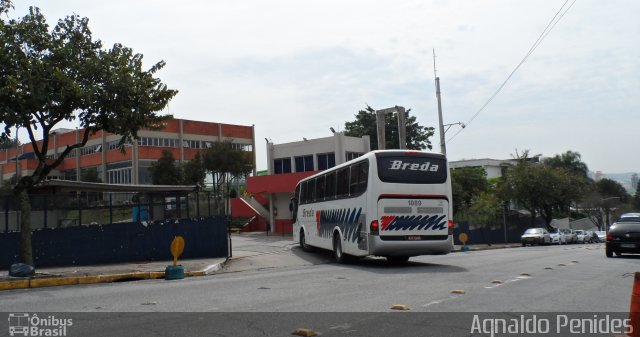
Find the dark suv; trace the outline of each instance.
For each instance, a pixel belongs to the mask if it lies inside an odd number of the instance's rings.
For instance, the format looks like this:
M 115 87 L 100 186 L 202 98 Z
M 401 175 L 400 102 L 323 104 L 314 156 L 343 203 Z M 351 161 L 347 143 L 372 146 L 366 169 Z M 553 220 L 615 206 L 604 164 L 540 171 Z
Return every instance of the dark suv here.
M 624 253 L 629 253 L 640 254 L 640 213 L 626 213 L 621 215 L 620 219 L 611 225 L 606 235 L 606 257 L 612 257 L 614 253 L 618 256 Z

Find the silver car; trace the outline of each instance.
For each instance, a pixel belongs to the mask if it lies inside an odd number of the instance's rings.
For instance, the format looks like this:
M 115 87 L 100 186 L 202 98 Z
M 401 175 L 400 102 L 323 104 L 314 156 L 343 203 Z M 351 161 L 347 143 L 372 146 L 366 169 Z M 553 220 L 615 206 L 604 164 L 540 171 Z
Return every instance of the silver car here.
M 523 248 L 527 244 L 533 245 L 536 244 L 542 245 L 551 244 L 551 238 L 550 234 L 546 229 L 542 228 L 528 228 L 521 237 L 521 241 Z
M 577 243 L 591 243 L 591 237 L 590 233 L 589 236 L 586 231 L 582 230 L 575 230 L 575 232 L 577 236 Z
M 574 230 L 572 229 L 563 228 L 565 229 L 560 229 L 560 231 L 562 231 L 566 238 L 566 242 L 569 243 L 577 243 L 577 236 Z

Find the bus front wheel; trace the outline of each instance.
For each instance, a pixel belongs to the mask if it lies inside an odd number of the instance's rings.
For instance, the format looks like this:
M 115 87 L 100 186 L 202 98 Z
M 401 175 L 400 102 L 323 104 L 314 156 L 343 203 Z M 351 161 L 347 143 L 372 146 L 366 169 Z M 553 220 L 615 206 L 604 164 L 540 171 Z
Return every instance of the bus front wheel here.
M 307 252 L 311 251 L 311 247 L 306 243 L 306 238 L 304 232 L 305 231 L 301 229 L 300 232 L 299 241 L 299 245 L 302 250 L 306 252 Z

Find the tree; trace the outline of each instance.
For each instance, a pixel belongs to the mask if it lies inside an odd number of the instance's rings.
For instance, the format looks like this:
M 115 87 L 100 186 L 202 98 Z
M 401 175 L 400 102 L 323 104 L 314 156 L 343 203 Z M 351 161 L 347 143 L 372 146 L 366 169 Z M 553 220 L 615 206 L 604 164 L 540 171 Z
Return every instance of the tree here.
M 182 169 L 183 177 L 182 181 L 184 185 L 193 185 L 204 186 L 204 182 L 206 177 L 206 171 L 202 157 L 200 153 L 196 153 L 195 158 L 182 164 Z
M 595 183 L 596 190 L 601 198 L 600 203 L 600 207 L 606 218 L 606 225 L 611 224 L 611 213 L 613 209 L 630 201 L 631 197 L 623 186 L 615 180 L 604 178 Z
M 508 170 L 500 187 L 501 194 L 504 200 L 512 200 L 530 212 L 531 216 L 531 224 L 533 225 L 537 215 L 541 215 L 549 228 L 553 215 L 568 213 L 571 204 L 580 199 L 583 194 L 583 179 L 564 169 L 533 162 L 528 157 L 528 150 L 519 156 L 517 164 Z
M 376 114 L 374 109 L 367 105 L 366 110 L 360 110 L 355 116 L 356 120 L 351 122 L 345 122 L 345 135 L 355 137 L 370 136 L 371 146 L 372 151 L 378 149 Z M 432 146 L 429 138 L 434 135 L 434 128 L 421 126 L 416 121 L 416 117 L 409 115 L 411 109 L 405 110 L 407 131 L 406 133 L 407 149 L 421 150 L 427 148 L 431 150 Z M 387 149 L 395 149 L 399 148 L 397 113 L 385 115 L 385 140 Z
M 214 186 L 214 192 L 225 197 L 226 200 L 229 195 L 228 192 L 232 179 L 239 176 L 247 176 L 253 169 L 253 163 L 252 159 L 247 152 L 241 150 L 233 147 L 231 141 L 214 142 L 211 147 L 206 150 L 204 154 L 204 167 L 207 171 L 212 173 Z
M 86 182 L 91 182 L 99 183 L 103 182 L 99 175 L 98 172 L 97 168 L 93 167 L 94 168 L 90 168 L 81 171 L 81 181 Z
M 111 49 L 105 50 L 99 40 L 94 40 L 88 25 L 89 19 L 73 15 L 61 19 L 51 30 L 43 15 L 37 7 L 31 7 L 27 15 L 19 19 L 2 19 L 12 7 L 11 0 L 0 0 L 0 120 L 5 124 L 0 138 L 11 138 L 11 128 L 18 127 L 27 131 L 38 163 L 32 174 L 21 177 L 13 191 L 20 201 L 21 213 L 21 242 L 20 255 L 22 262 L 33 265 L 31 242 L 30 206 L 29 193 L 39 183 L 73 151 L 85 145 L 90 136 L 101 130 L 122 136 L 118 145 L 123 151 L 125 143 L 135 140 L 140 129 L 159 127 L 167 117 L 158 114 L 178 92 L 169 88 L 153 75 L 165 66 L 162 60 L 144 71 L 142 63 L 143 56 L 120 44 L 114 44 Z M 50 132 L 60 122 L 77 120 L 82 129 L 79 143 L 68 146 L 52 160 L 46 160 L 51 145 Z M 40 135 L 41 141 L 36 140 L 36 131 Z
M 20 145 L 20 142 L 19 141 L 15 139 L 5 138 L 0 138 L 0 150 L 15 148 Z
M 544 160 L 544 164 L 552 167 L 564 169 L 580 177 L 587 178 L 588 176 L 588 168 L 586 164 L 581 161 L 581 155 L 577 152 L 567 151 L 564 153 Z
M 483 192 L 487 192 L 489 185 L 486 177 L 487 175 L 485 169 L 481 167 L 461 167 L 463 168 L 451 169 L 451 176 L 453 200 L 453 210 L 454 214 L 462 213 L 469 208 L 472 202 L 473 198 Z
M 183 181 L 183 176 L 181 167 L 177 165 L 172 153 L 170 150 L 162 150 L 162 157 L 152 164 L 149 170 L 153 185 L 181 185 Z
M 486 224 L 493 220 L 500 212 L 502 208 L 502 204 L 501 202 L 494 193 L 485 192 L 483 191 L 473 197 L 468 210 L 469 216 L 471 220 L 477 223 Z

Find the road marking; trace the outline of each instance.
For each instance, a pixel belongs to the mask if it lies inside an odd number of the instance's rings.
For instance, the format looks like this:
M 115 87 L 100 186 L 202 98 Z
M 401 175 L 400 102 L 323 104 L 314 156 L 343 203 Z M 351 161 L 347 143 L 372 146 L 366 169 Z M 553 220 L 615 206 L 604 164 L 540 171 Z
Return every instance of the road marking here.
M 309 337 L 316 336 L 317 334 L 316 332 L 310 329 L 302 328 L 298 328 L 291 334 L 296 335 L 297 335 L 305 337 Z
M 424 305 L 423 306 L 423 307 L 427 307 L 432 305 L 441 303 L 445 301 L 447 299 L 444 299 L 440 300 L 432 301 Z

